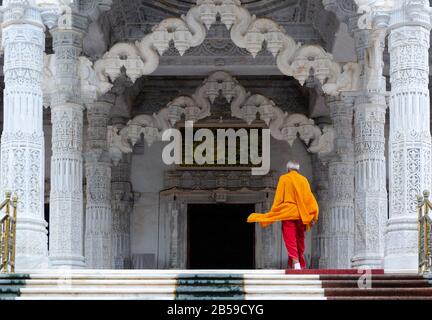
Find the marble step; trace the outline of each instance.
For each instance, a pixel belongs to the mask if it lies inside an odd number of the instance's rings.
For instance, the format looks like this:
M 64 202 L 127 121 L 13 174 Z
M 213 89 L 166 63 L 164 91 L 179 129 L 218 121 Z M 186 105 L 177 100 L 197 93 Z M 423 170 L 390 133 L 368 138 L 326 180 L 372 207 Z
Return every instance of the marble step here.
M 426 279 L 422 277 L 417 274 L 386 274 L 382 275 L 370 275 L 369 277 L 372 281 L 376 281 L 383 280 L 388 281 L 397 280 L 395 281 L 402 280 L 424 280 Z M 359 279 L 361 275 L 351 275 L 343 274 L 341 275 L 321 275 L 320 274 L 319 279 L 323 281 L 349 280 L 357 280 Z
M 82 296 L 58 295 L 54 297 L 50 297 L 32 296 L 28 295 L 24 297 L 12 298 L 10 300 L 18 300 L 27 301 L 31 300 L 50 301 L 56 300 L 60 301 L 64 300 L 73 301 L 83 301 L 90 300 L 88 301 L 101 300 L 110 301 L 133 300 L 161 300 L 170 301 L 175 299 L 177 297 L 165 295 L 153 295 L 150 297 L 136 296 L 126 295 L 104 296 L 99 296 L 95 295 L 91 296 Z M 326 297 L 295 296 L 276 295 L 246 295 L 243 300 L 257 301 L 266 300 L 291 300 L 295 301 L 302 300 L 326 300 Z M 219 299 L 217 297 L 211 300 L 239 300 L 236 298 L 225 298 L 223 297 Z M 200 300 L 209 300 L 207 296 Z M 199 300 L 201 299 L 193 299 L 195 300 Z
M 432 297 L 428 296 L 417 296 L 413 297 L 407 296 L 364 296 L 362 297 L 327 297 L 326 300 L 345 301 L 363 301 L 361 300 L 370 301 L 418 301 L 431 300 L 432 302 Z
M 395 289 L 406 288 L 429 288 L 430 286 L 428 282 L 424 280 L 374 280 L 372 283 L 372 288 L 391 288 Z M 324 280 L 322 283 L 322 287 L 326 289 L 333 288 L 358 288 L 359 285 L 357 280 L 336 280 L 332 281 L 328 280 Z
M 325 296 L 328 297 L 378 297 L 383 296 L 387 297 L 392 296 L 401 297 L 432 296 L 432 288 L 378 288 L 374 289 L 374 288 L 366 290 L 364 289 L 358 289 L 348 288 L 350 289 L 342 288 L 338 288 L 334 289 L 333 288 L 329 289 L 325 289 Z
M 327 298 L 334 300 L 408 300 L 418 298 L 424 300 L 432 298 L 432 287 L 430 287 L 429 280 L 414 274 L 375 274 L 371 276 L 373 289 L 369 290 L 358 289 L 358 281 L 361 275 L 350 272 L 339 274 L 332 271 L 325 274 L 314 274 L 313 272 L 288 274 L 284 271 L 272 271 L 250 270 L 244 271 L 214 270 L 95 270 L 45 270 L 36 272 L 13 275 L 0 274 L 0 299 L 38 300 L 176 300 L 323 300 Z
M 56 279 L 49 279 L 35 280 L 26 280 L 23 282 L 15 282 L 17 281 L 7 282 L 7 281 L 0 283 L 0 285 L 7 285 L 24 284 L 28 287 L 64 286 L 122 286 L 170 286 L 179 284 L 184 285 L 194 285 L 198 286 L 213 285 L 244 285 L 267 286 L 277 286 L 296 287 L 300 286 L 315 287 L 321 288 L 321 282 L 317 280 L 261 280 L 257 279 L 240 281 L 208 280 L 203 280 L 199 281 L 195 280 L 155 279 L 145 279 L 137 280 L 125 279 L 109 280 L 101 279 L 103 280 L 94 279 L 90 280 L 80 279 L 75 279 L 68 281 Z
M 305 288 L 302 286 L 269 286 L 265 287 L 259 286 L 246 286 L 242 287 L 232 286 L 183 286 L 179 287 L 171 286 L 165 286 L 125 287 L 113 286 L 99 287 L 89 286 L 53 287 L 36 287 L 28 286 L 20 289 L 21 295 L 33 294 L 31 295 L 40 294 L 96 294 L 101 293 L 105 294 L 128 293 L 138 294 L 143 293 L 168 294 L 177 292 L 182 294 L 187 293 L 193 293 L 206 292 L 215 293 L 238 292 L 246 294 L 270 294 L 281 293 L 293 295 L 294 294 L 306 294 L 308 295 L 323 294 L 325 289 L 318 288 Z M 6 289 L 4 293 L 9 293 Z M 12 289 L 10 293 L 14 293 Z
M 88 274 L 84 273 L 78 274 L 79 273 L 67 274 L 54 274 L 34 273 L 29 276 L 32 280 L 53 279 L 73 279 L 71 280 L 80 279 L 105 280 L 140 280 L 177 279 L 218 279 L 222 278 L 227 279 L 250 280 L 285 281 L 289 280 L 296 281 L 301 281 L 320 280 L 319 276 L 313 275 L 296 275 L 274 274 L 246 274 L 236 277 L 207 276 L 209 275 L 198 277 L 193 276 L 187 277 L 182 274 L 139 274 Z

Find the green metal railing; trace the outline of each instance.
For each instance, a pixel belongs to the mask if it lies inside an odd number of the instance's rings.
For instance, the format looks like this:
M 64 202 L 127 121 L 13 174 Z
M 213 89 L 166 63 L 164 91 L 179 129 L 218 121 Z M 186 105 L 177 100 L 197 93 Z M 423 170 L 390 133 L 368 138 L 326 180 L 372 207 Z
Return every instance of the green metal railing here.
M 0 253 L 0 258 L 1 266 L 0 271 L 3 273 L 14 273 L 15 271 L 16 233 L 17 202 L 18 200 L 16 196 L 12 197 L 12 193 L 8 192 L 6 194 L 6 199 L 0 205 L 0 211 L 5 210 L 5 215 L 1 218 L 0 223 L 0 244 L 1 248 Z
M 418 231 L 419 273 L 422 274 L 428 273 L 432 273 L 432 259 L 431 236 L 431 231 L 432 222 L 430 212 L 432 209 L 432 204 L 429 199 L 430 193 L 429 191 L 424 191 L 423 196 L 417 196 L 418 208 Z

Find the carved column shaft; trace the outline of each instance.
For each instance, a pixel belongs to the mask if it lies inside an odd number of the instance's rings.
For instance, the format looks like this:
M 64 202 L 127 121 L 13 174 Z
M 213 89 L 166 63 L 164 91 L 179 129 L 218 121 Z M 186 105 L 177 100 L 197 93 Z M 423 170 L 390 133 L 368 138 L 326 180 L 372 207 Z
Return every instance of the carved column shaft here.
M 106 150 L 107 140 L 107 124 L 112 106 L 112 102 L 99 101 L 89 108 L 88 113 L 88 121 L 89 125 L 88 132 L 88 149 L 86 155 L 86 162 L 85 166 L 87 183 L 86 196 L 86 219 L 85 242 L 85 254 L 87 262 L 87 267 L 95 269 L 108 269 L 113 267 L 112 260 L 111 234 L 112 230 L 111 191 L 111 160 Z
M 131 154 L 125 154 L 119 164 L 112 167 L 111 191 L 112 189 L 112 214 L 113 218 L 112 225 L 112 235 L 113 261 L 115 269 L 126 269 L 131 268 L 130 245 L 130 214 L 133 207 L 134 196 L 133 195 L 131 181 Z M 124 123 L 117 125 L 119 131 L 124 125 Z
M 7 189 L 17 194 L 19 199 L 18 206 L 17 239 L 16 264 L 18 269 L 24 268 L 29 269 L 47 266 L 47 225 L 44 219 L 44 147 L 42 86 L 43 54 L 45 47 L 45 39 L 44 26 L 38 9 L 27 6 L 6 2 L 2 30 L 2 45 L 4 49 L 4 79 L 5 83 L 4 98 L 4 124 L 1 147 L 1 197 Z
M 329 211 L 328 212 L 329 204 L 329 195 L 328 184 L 329 180 L 328 165 L 323 163 L 318 157 L 314 157 L 313 165 L 314 179 L 314 187 L 319 207 L 319 219 L 317 225 L 314 226 L 313 233 L 312 264 L 311 268 L 326 268 L 328 257 L 328 250 L 326 230 Z
M 403 23 L 392 29 L 389 36 L 390 66 L 390 74 L 392 87 L 390 103 L 390 135 L 389 142 L 390 164 L 390 219 L 387 230 L 385 267 L 389 269 L 417 269 L 418 254 L 416 196 L 426 190 L 431 188 L 431 143 L 430 124 L 429 67 L 430 25 L 422 25 L 413 19 L 408 25 Z
M 383 53 L 385 46 L 386 29 L 356 31 L 362 33 L 363 37 L 357 37 L 357 49 L 360 62 L 363 66 L 363 89 L 354 99 L 355 107 L 355 210 L 355 233 L 353 266 L 360 267 L 382 268 L 384 255 L 384 241 L 387 218 L 386 164 L 385 151 L 385 135 L 384 131 L 387 107 L 385 98 L 386 88 L 383 73 Z
M 82 137 L 83 129 L 83 107 L 80 101 L 79 57 L 82 50 L 82 41 L 83 33 L 75 29 L 71 30 L 56 29 L 52 31 L 55 56 L 55 75 L 57 91 L 52 98 L 51 104 L 53 129 L 52 136 L 51 181 L 50 212 L 50 264 L 55 267 L 76 267 L 80 268 L 85 267 L 83 249 L 83 183 L 82 179 L 83 173 Z
M 255 266 L 259 269 L 272 269 L 287 268 L 287 261 L 281 261 L 282 257 L 282 253 L 281 250 L 286 251 L 285 246 L 281 241 L 282 235 L 281 224 L 273 224 L 264 229 L 256 225 L 256 259 Z M 259 204 L 260 205 L 256 208 L 258 212 L 269 212 L 273 203 L 274 195 L 273 191 L 268 190 L 266 194 L 265 201 Z
M 353 107 L 338 99 L 328 98 L 328 103 L 336 132 L 335 143 L 335 153 L 329 161 L 329 196 L 328 219 L 326 219 L 326 230 L 327 268 L 350 268 L 353 251 L 354 221 L 354 171 L 353 128 L 352 124 L 353 118 Z
M 354 266 L 359 267 L 383 268 L 385 226 L 387 221 L 386 163 L 385 154 L 385 140 L 384 131 L 386 111 L 386 107 L 385 100 L 377 103 L 369 102 L 356 104 L 355 123 L 355 174 L 356 178 L 355 191 L 355 256 L 353 260 Z

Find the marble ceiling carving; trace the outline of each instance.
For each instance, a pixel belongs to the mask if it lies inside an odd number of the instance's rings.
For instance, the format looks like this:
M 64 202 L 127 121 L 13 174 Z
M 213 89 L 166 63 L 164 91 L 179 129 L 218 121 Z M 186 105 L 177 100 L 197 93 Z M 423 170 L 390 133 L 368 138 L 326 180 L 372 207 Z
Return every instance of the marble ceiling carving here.
M 201 85 L 203 77 L 199 76 L 188 77 L 180 76 L 167 77 L 161 76 L 153 76 L 149 77 L 142 77 L 132 86 L 127 88 L 121 93 L 127 101 L 124 117 L 132 117 L 142 114 L 151 114 L 158 111 L 163 108 L 175 97 L 182 95 L 192 95 L 197 87 Z M 237 80 L 245 87 L 247 91 L 252 92 L 266 96 L 271 96 L 273 101 L 284 111 L 291 113 L 302 113 L 308 115 L 312 111 L 308 109 L 310 90 L 305 87 L 301 87 L 298 82 L 294 79 L 283 76 L 240 76 L 236 75 Z M 218 97 L 212 105 L 212 114 L 211 118 L 218 119 L 221 117 L 227 119 L 231 118 L 231 112 L 229 104 L 226 100 Z M 116 103 L 116 110 L 119 104 Z
M 108 143 L 113 159 L 121 160 L 123 153 L 131 153 L 135 145 L 140 141 L 142 135 L 149 146 L 162 139 L 162 135 L 165 130 L 172 128 L 182 119 L 195 122 L 211 116 L 211 107 L 216 98 L 222 96 L 230 103 L 232 116 L 250 124 L 259 119 L 265 122 L 275 139 L 288 142 L 291 147 L 298 136 L 307 146 L 309 152 L 318 154 L 322 156 L 329 154 L 333 151 L 333 143 L 335 134 L 332 126 L 326 124 L 323 130 L 316 126 L 314 121 L 301 114 L 289 114 L 281 110 L 271 99 L 259 94 L 251 94 L 234 78 L 228 73 L 221 71 L 212 74 L 198 87 L 192 96 L 180 96 L 171 101 L 165 108 L 152 115 L 140 115 L 131 120 L 126 127 L 119 132 L 116 127 L 108 127 Z
M 357 10 L 358 12 L 358 7 L 354 0 L 346 0 L 342 1 L 338 0 L 322 0 L 323 5 L 326 10 L 330 11 L 335 13 L 339 21 L 347 24 L 350 30 L 351 28 L 352 30 L 353 24 L 357 24 L 358 18 Z
M 322 44 L 327 43 L 331 48 L 335 31 L 337 30 L 338 24 L 329 12 L 324 11 L 321 0 L 261 0 L 257 1 L 242 1 L 242 5 L 253 14 L 257 16 L 266 16 L 272 18 L 287 29 L 289 27 L 298 32 L 298 36 L 297 41 L 301 37 L 303 41 L 313 40 Z M 129 0 L 117 0 L 113 2 L 112 9 L 106 16 L 106 20 L 112 27 L 112 43 L 128 40 L 132 41 L 141 39 L 145 34 L 150 33 L 152 28 L 165 18 L 173 16 L 178 16 L 186 14 L 190 8 L 196 4 L 196 0 L 182 1 L 169 1 L 165 0 L 161 1 L 137 0 L 133 1 Z
M 182 56 L 189 48 L 202 44 L 205 39 L 207 31 L 216 21 L 218 16 L 228 30 L 231 30 L 231 38 L 235 45 L 248 51 L 254 57 L 265 47 L 276 58 L 278 69 L 284 74 L 296 78 L 302 85 L 312 73 L 321 83 L 325 92 L 336 96 L 341 91 L 355 91 L 358 84 L 355 80 L 360 68 L 358 64 L 352 63 L 347 67 L 342 68 L 340 64 L 333 62 L 332 55 L 326 52 L 320 45 L 301 45 L 285 32 L 284 28 L 271 19 L 252 16 L 248 10 L 241 6 L 241 2 L 237 0 L 197 0 L 197 5 L 191 8 L 188 13 L 180 18 L 167 18 L 154 27 L 151 33 L 147 35 L 140 41 L 134 43 L 120 42 L 115 45 L 99 60 L 95 64 L 95 69 L 99 79 L 107 84 L 116 80 L 125 69 L 126 75 L 134 82 L 143 75 L 154 73 L 159 65 L 161 56 L 168 50 L 171 42 Z M 343 78 L 343 86 L 337 81 Z

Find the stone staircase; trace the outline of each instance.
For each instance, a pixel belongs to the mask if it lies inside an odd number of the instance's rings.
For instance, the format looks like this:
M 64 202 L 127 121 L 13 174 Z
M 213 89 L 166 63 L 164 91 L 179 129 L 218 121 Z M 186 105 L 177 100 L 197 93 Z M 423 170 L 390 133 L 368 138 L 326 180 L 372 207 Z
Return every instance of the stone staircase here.
M 386 274 L 375 272 L 372 276 L 372 289 L 359 289 L 359 275 L 355 270 L 285 272 L 281 270 L 223 270 L 213 271 L 137 270 L 123 271 L 101 270 L 73 270 L 66 272 L 50 270 L 45 272 L 27 273 L 10 275 L 0 274 L 0 300 L 319 300 L 406 299 L 432 299 L 432 285 L 430 280 L 416 275 Z
M 328 300 L 432 300 L 432 281 L 417 275 L 396 274 L 392 275 L 372 275 L 372 287 L 367 289 L 360 289 L 358 285 L 358 275 L 329 275 L 319 276 L 325 291 L 325 295 Z

